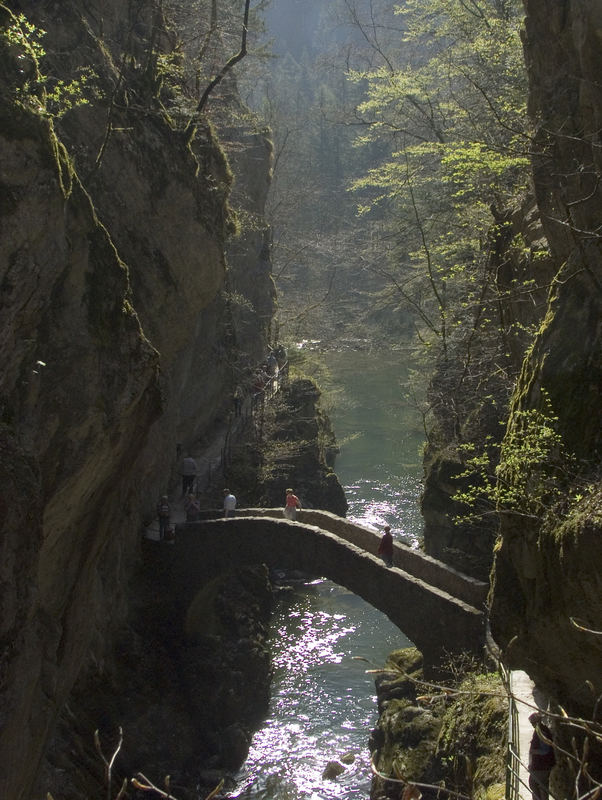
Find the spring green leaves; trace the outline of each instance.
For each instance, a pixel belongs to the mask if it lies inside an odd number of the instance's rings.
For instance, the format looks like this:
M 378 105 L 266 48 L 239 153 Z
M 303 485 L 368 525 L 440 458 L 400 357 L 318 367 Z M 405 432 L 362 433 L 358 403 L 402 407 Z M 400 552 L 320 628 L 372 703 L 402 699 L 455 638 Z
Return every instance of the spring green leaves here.
M 483 449 L 478 451 L 473 444 L 465 444 L 461 448 L 465 470 L 459 477 L 467 482 L 467 486 L 455 494 L 453 499 L 466 507 L 467 511 L 458 518 L 459 523 L 474 521 L 489 513 L 507 513 L 532 518 L 539 518 L 563 496 L 564 479 L 572 470 L 573 458 L 565 449 L 561 435 L 558 430 L 558 419 L 553 412 L 547 395 L 542 391 L 542 408 L 513 411 L 505 438 L 500 446 L 488 438 Z M 492 468 L 499 458 L 499 464 Z
M 81 68 L 71 80 L 67 81 L 53 77 L 49 72 L 47 53 L 43 45 L 45 31 L 35 26 L 22 14 L 15 14 L 1 3 L 0 10 L 6 22 L 0 26 L 0 44 L 14 67 L 10 82 L 14 100 L 17 104 L 41 116 L 53 118 L 61 117 L 71 109 L 89 102 L 88 97 L 90 87 L 96 76 L 92 68 Z

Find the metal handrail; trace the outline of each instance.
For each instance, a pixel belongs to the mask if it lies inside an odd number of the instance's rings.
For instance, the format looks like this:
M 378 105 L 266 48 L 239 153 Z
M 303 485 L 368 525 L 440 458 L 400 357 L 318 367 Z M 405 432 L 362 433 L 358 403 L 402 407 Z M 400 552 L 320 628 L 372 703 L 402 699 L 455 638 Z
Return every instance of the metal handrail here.
M 517 750 L 517 746 L 519 742 L 519 720 L 518 709 L 512 691 L 510 679 L 510 675 L 502 663 L 498 662 L 502 680 L 505 687 L 509 703 L 508 724 L 508 740 L 506 758 L 506 790 L 505 794 L 506 800 L 520 800 L 520 795 L 519 786 L 521 782 L 520 774 L 520 765 L 521 763 L 520 754 Z
M 507 694 L 509 704 L 508 725 L 508 741 L 506 757 L 506 791 L 505 796 L 506 800 L 522 800 L 526 797 L 530 798 L 532 794 L 531 788 L 521 775 L 528 771 L 526 762 L 522 760 L 520 750 L 520 723 L 518 705 L 512 690 L 511 675 L 502 663 L 498 659 L 498 666 Z M 525 794 L 521 793 L 521 788 L 525 789 Z

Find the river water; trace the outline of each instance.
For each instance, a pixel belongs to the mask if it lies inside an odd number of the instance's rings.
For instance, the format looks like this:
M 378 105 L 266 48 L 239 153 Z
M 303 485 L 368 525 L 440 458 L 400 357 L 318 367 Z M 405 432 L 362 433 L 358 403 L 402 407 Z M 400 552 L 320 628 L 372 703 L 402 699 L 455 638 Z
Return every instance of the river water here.
M 270 708 L 262 728 L 254 735 L 246 764 L 238 777 L 238 789 L 232 796 L 247 800 L 357 800 L 368 797 L 371 779 L 368 740 L 377 718 L 374 676 L 366 671 L 381 666 L 392 650 L 412 644 L 384 615 L 347 590 L 323 578 L 291 579 L 283 574 L 285 585 L 272 624 L 272 650 L 274 670 Z M 418 508 L 421 469 L 419 451 L 422 438 L 415 413 L 402 401 L 406 370 L 395 352 L 376 358 L 365 352 L 344 351 L 325 355 L 335 400 L 328 409 L 341 449 L 335 468 L 348 497 L 350 518 L 374 528 L 389 523 L 396 537 L 413 544 L 421 538 L 421 519 Z M 355 759 L 335 781 L 321 778 L 326 764 L 350 752 Z
M 328 352 L 323 355 L 332 382 L 334 399 L 329 404 L 328 410 L 340 448 L 335 468 L 349 503 L 348 518 L 361 524 L 379 529 L 385 524 L 390 524 L 395 538 L 415 546 L 421 541 L 423 524 L 419 508 L 422 474 L 422 447 L 424 440 L 419 413 L 406 398 L 409 378 L 407 360 L 401 351 L 371 353 L 366 351 L 344 350 Z

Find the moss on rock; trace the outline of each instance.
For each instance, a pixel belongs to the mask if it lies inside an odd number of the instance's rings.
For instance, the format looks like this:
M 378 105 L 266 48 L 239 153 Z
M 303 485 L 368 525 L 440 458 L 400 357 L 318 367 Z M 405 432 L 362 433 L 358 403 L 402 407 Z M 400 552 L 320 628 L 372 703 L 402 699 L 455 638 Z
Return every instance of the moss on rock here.
M 505 757 L 508 707 L 505 691 L 498 675 L 494 673 L 470 674 L 458 687 L 458 692 L 444 712 L 437 747 L 437 758 L 446 773 L 446 783 L 452 782 L 456 789 L 470 794 L 477 800 L 485 800 L 490 787 L 505 785 Z
M 423 681 L 421 655 L 413 647 L 391 653 L 383 670 L 376 679 L 380 716 L 377 727 L 372 734 L 370 745 L 378 775 L 373 782 L 371 798 L 397 797 L 405 781 L 441 785 L 481 800 L 503 797 L 505 773 L 505 751 L 507 720 L 507 699 L 498 674 L 467 673 L 464 678 L 443 687 L 436 687 Z

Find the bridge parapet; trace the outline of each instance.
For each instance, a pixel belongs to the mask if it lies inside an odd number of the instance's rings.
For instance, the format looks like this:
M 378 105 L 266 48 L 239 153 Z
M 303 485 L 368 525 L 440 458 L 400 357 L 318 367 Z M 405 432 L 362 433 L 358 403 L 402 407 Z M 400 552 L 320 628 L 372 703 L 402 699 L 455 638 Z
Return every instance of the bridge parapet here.
M 326 577 L 347 588 L 387 615 L 423 653 L 426 667 L 436 671 L 442 659 L 455 652 L 481 653 L 484 644 L 485 622 L 483 613 L 470 604 L 398 567 L 387 568 L 373 552 L 321 527 L 269 516 L 263 508 L 261 516 L 246 516 L 241 513 L 232 518 L 182 524 L 178 528 L 173 554 L 172 595 L 183 615 L 207 576 L 228 567 L 246 563 L 266 563 L 271 566 L 294 569 Z
M 466 575 L 421 551 L 395 541 L 394 546 L 393 565 L 471 605 L 480 610 L 484 609 L 489 588 L 489 584 Z M 304 509 L 297 512 L 297 520 L 333 533 L 369 553 L 376 554 L 381 534 L 330 512 L 314 509 Z M 250 508 L 237 510 L 237 516 L 261 516 L 282 519 L 282 508 Z

